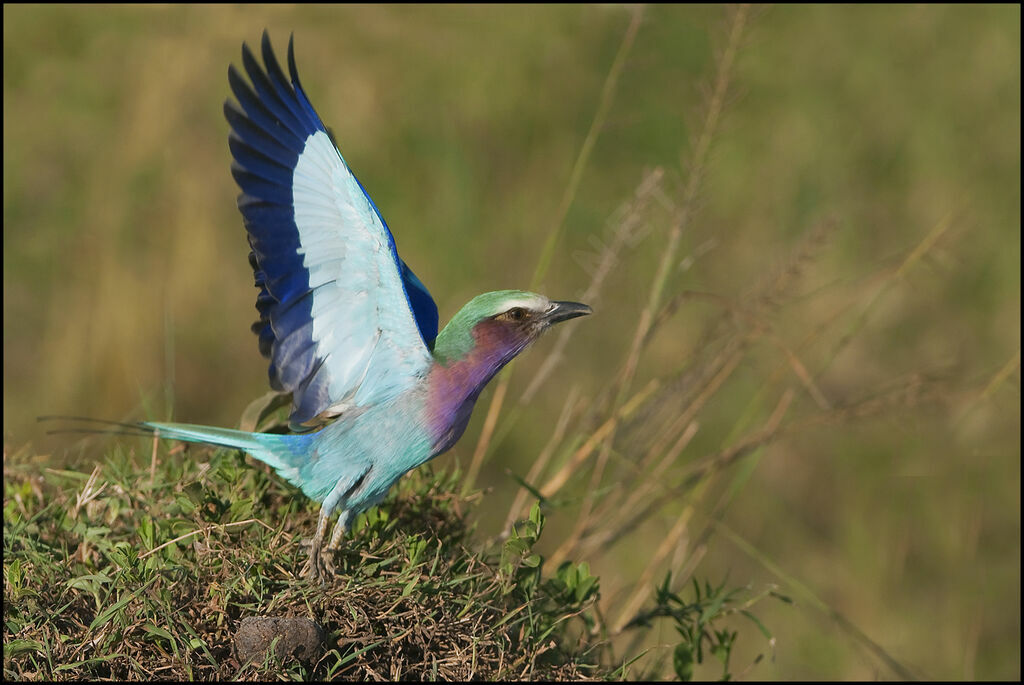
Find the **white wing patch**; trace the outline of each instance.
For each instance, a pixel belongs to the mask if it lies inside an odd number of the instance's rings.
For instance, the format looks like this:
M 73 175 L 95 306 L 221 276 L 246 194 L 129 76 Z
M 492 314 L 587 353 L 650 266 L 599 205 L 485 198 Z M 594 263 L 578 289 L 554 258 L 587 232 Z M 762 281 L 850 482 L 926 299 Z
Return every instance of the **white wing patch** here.
M 308 138 L 293 172 L 293 202 L 295 223 L 312 294 L 312 337 L 317 346 L 316 355 L 329 373 L 329 395 L 333 410 L 388 399 L 415 382 L 429 367 L 431 360 L 407 301 L 398 266 L 391 250 L 387 231 L 327 134 L 319 130 Z

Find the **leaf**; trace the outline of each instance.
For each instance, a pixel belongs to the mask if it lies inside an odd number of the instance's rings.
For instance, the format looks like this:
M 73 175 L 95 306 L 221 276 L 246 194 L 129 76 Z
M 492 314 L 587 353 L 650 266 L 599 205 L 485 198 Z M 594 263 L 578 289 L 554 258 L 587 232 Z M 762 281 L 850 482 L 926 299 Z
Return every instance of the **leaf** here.
M 508 474 L 534 497 L 543 502 L 545 499 L 538 489 L 524 480 L 523 478 L 516 474 L 508 470 Z
M 124 596 L 112 605 L 97 615 L 88 627 L 89 633 L 97 627 L 104 624 L 108 620 L 120 609 L 137 597 L 156 580 L 160 576 L 155 576 L 131 593 Z
M 711 648 L 711 652 L 723 665 L 727 665 L 729 656 L 731 649 L 731 644 L 727 643 L 720 643 Z
M 581 603 L 589 598 L 596 586 L 599 579 L 597 577 L 587 575 L 580 581 L 576 591 L 576 599 L 577 603 Z
M 767 640 L 771 640 L 773 636 L 770 632 L 756 616 L 744 609 L 739 612 L 748 618 L 756 625 L 762 634 Z
M 717 616 L 722 606 L 726 600 L 726 597 L 721 595 L 713 598 L 711 602 L 702 612 L 699 621 L 701 625 L 707 624 L 713 618 Z
M 119 541 L 107 553 L 108 558 L 117 566 L 122 569 L 128 568 L 132 568 L 138 560 L 138 551 L 127 542 Z
M 152 518 L 144 515 L 141 520 L 137 529 L 140 537 L 144 545 L 147 549 L 152 550 L 155 546 L 155 525 Z
M 173 641 L 173 637 L 170 632 L 153 624 L 147 624 L 142 627 L 149 634 L 160 637 L 170 642 Z
M 68 588 L 84 590 L 90 592 L 96 592 L 99 585 L 112 582 L 111 578 L 102 574 L 88 574 L 68 580 L 66 584 Z
M 87 481 L 90 475 L 88 474 L 75 471 L 47 468 L 44 470 L 49 474 L 55 475 L 61 477 L 79 481 Z
M 536 525 L 537 536 L 539 536 L 545 522 L 545 518 L 541 512 L 540 501 L 535 501 L 531 508 L 529 520 Z
M 529 546 L 528 543 L 521 539 L 515 538 L 510 538 L 505 544 L 505 550 L 509 556 L 517 556 L 522 554 L 529 550 Z
M 253 501 L 251 498 L 244 498 L 233 501 L 229 509 L 229 516 L 232 520 L 237 521 L 244 520 L 252 517 Z
M 42 643 L 36 640 L 20 639 L 16 639 L 5 642 L 3 650 L 5 660 L 18 654 L 26 652 L 40 652 L 44 651 L 44 647 Z
M 677 676 L 680 680 L 688 682 L 693 679 L 694 663 L 693 652 L 687 644 L 680 644 L 675 647 L 673 658 L 673 666 Z
M 290 403 L 292 398 L 290 394 L 271 391 L 252 401 L 243 411 L 239 424 L 241 430 L 253 433 L 266 417 L 278 409 Z

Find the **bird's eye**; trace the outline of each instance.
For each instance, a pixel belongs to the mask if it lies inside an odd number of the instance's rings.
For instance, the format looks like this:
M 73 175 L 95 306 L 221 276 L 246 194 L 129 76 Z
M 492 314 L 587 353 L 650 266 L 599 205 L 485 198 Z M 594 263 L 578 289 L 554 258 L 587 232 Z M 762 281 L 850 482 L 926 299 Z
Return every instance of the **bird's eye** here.
M 503 320 L 517 322 L 524 320 L 528 315 L 527 311 L 523 308 L 519 307 L 515 307 L 501 314 L 497 318 Z

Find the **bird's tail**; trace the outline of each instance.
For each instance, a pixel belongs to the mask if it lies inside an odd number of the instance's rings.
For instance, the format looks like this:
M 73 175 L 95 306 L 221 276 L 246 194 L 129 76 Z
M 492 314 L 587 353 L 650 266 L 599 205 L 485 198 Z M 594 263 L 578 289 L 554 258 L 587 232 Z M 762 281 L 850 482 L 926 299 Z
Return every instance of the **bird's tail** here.
M 298 468 L 308 460 L 312 439 L 316 433 L 282 435 L 278 434 L 256 433 L 209 426 L 179 423 L 141 422 L 139 426 L 154 433 L 159 437 L 191 442 L 203 443 L 239 449 L 244 451 L 275 469 L 280 475 L 296 485 L 300 486 Z

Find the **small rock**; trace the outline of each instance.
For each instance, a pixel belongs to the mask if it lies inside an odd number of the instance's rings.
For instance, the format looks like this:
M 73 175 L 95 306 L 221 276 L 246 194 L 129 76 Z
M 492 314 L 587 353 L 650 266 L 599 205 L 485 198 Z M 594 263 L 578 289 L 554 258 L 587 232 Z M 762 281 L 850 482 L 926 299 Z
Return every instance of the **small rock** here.
M 254 658 L 262 660 L 274 639 L 280 637 L 275 650 L 277 657 L 283 661 L 292 656 L 307 664 L 315 662 L 322 655 L 324 636 L 321 626 L 311 620 L 303 618 L 249 617 L 243 619 L 236 633 L 234 642 L 237 655 L 242 664 Z

